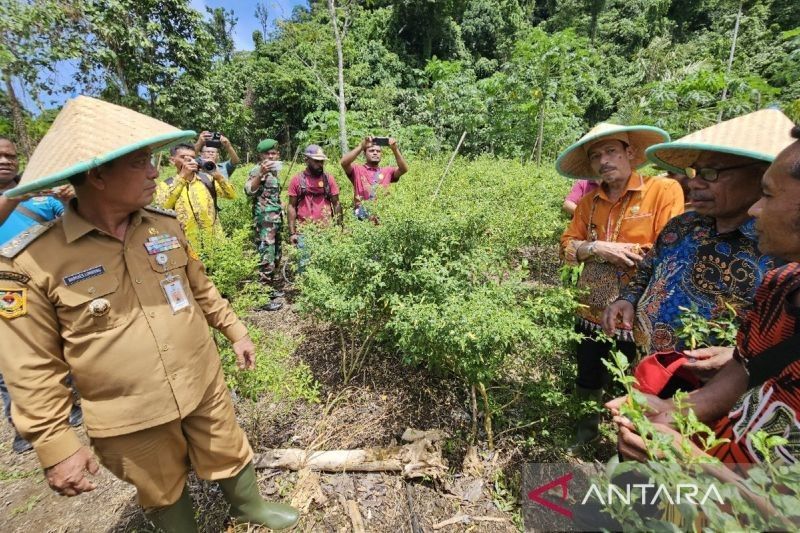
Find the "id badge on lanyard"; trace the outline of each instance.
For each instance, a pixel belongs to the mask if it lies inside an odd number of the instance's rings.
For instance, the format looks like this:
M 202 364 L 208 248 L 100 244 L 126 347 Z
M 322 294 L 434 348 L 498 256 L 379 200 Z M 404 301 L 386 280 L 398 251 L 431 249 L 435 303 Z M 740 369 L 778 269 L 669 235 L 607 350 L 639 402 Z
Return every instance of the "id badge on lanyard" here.
M 171 308 L 174 315 L 175 314 L 191 305 L 186 292 L 181 277 L 171 273 L 166 273 L 166 266 L 168 259 L 166 254 L 160 253 L 156 257 L 156 262 L 165 269 L 165 279 L 160 281 L 160 285 Z
M 160 282 L 163 291 L 174 314 L 190 306 L 190 303 L 184 289 L 182 281 L 179 276 L 169 275 Z

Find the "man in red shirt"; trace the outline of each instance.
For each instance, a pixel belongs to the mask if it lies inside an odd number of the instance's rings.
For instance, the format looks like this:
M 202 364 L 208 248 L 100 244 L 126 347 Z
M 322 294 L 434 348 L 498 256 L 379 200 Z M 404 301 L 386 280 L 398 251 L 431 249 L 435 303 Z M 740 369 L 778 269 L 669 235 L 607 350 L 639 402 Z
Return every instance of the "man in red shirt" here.
M 298 241 L 298 223 L 314 222 L 323 224 L 327 224 L 333 217 L 338 224 L 342 224 L 342 211 L 339 199 L 339 188 L 334 178 L 331 174 L 324 172 L 324 163 L 327 159 L 321 147 L 313 144 L 308 146 L 304 152 L 306 167 L 302 172 L 292 177 L 288 187 L 289 203 L 287 217 L 291 243 L 296 245 Z
M 382 156 L 382 147 L 374 142 L 374 137 L 365 137 L 359 145 L 342 157 L 340 164 L 353 185 L 354 191 L 354 209 L 356 217 L 362 220 L 369 218 L 369 214 L 361 202 L 375 199 L 378 187 L 388 188 L 390 184 L 399 181 L 400 177 L 408 171 L 408 165 L 399 150 L 396 139 L 388 137 L 388 146 L 392 149 L 398 167 L 389 166 L 381 167 L 380 163 Z M 365 157 L 365 164 L 353 163 L 363 150 Z
M 800 331 L 800 202 L 800 127 L 795 127 L 792 134 L 797 140 L 780 153 L 762 179 L 762 198 L 748 211 L 757 220 L 755 225 L 761 252 L 785 259 L 789 264 L 769 272 L 756 294 L 754 306 L 746 316 L 740 329 L 736 348 L 710 348 L 692 351 L 691 355 L 704 359 L 726 350 L 733 351 L 733 358 L 703 387 L 689 394 L 688 403 L 701 421 L 713 425 L 716 437 L 728 440 L 707 452 L 726 463 L 796 463 L 800 458 L 800 362 L 793 348 L 784 350 L 790 357 L 777 354 L 776 347 L 796 341 Z M 623 397 L 608 403 L 607 407 L 616 415 L 614 420 L 619 426 L 618 445 L 620 453 L 626 458 L 642 461 L 649 460 L 646 446 L 631 422 L 619 414 L 620 407 L 627 399 Z M 670 425 L 675 407 L 673 401 L 645 395 L 651 410 L 648 414 L 659 432 L 672 435 L 676 442 L 681 438 Z M 786 442 L 772 448 L 770 457 L 763 457 L 754 444 L 754 435 L 760 430 L 785 438 Z M 692 443 L 690 447 L 693 455 L 702 457 L 705 453 Z

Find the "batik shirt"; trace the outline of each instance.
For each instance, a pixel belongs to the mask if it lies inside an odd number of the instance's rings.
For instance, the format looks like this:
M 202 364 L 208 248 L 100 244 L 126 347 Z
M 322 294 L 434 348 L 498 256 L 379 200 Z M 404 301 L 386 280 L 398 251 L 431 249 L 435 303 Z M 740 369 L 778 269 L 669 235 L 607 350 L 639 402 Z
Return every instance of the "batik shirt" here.
M 796 463 L 800 458 L 800 365 L 800 360 L 796 360 L 760 385 L 750 388 L 734 405 L 726 417 L 722 418 L 715 428 L 716 436 L 730 440 L 709 452 L 726 463 L 751 463 L 755 462 Z M 800 263 L 791 263 L 768 273 L 757 291 L 753 308 L 746 316 L 739 333 L 734 357 L 752 370 L 760 365 L 764 352 L 800 332 L 800 309 L 792 304 L 790 297 L 800 289 Z M 770 458 L 762 457 L 753 444 L 752 436 L 760 430 L 764 430 L 768 436 L 779 436 L 787 439 L 787 443 L 772 448 Z
M 681 326 L 681 307 L 694 308 L 707 319 L 718 317 L 726 311 L 726 304 L 732 305 L 739 316 L 748 308 L 766 272 L 774 267 L 774 259 L 758 251 L 753 219 L 749 219 L 736 230 L 723 234 L 717 233 L 714 219 L 691 211 L 671 219 L 660 233 L 655 245 L 638 268 L 632 280 L 621 292 L 620 298 L 631 302 L 636 310 L 635 339 L 642 352 L 651 353 L 685 348 L 683 342 L 675 333 Z

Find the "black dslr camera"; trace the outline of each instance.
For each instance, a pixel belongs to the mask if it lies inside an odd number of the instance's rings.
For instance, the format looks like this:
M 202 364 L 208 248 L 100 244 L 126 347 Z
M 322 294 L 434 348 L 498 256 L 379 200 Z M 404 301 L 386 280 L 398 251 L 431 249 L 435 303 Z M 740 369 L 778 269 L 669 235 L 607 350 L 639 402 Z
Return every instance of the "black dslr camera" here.
M 208 160 L 204 160 L 198 157 L 196 160 L 198 167 L 198 169 L 208 173 L 213 171 L 217 168 L 216 164 L 212 161 Z
M 221 132 L 211 132 L 211 139 L 205 140 L 205 147 L 221 148 Z

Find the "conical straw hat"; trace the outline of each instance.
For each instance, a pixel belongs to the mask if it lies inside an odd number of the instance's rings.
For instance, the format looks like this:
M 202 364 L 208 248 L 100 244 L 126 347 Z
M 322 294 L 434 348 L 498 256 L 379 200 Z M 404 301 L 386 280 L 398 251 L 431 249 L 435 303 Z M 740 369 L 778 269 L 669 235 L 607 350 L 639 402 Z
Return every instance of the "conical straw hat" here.
M 791 120 L 778 109 L 764 109 L 728 120 L 687 135 L 675 141 L 651 146 L 646 152 L 647 157 L 655 164 L 674 172 L 684 173 L 685 169 L 694 163 L 702 151 L 714 151 L 747 157 L 771 163 L 779 153 L 793 141 L 790 132 L 794 125 Z
M 636 169 L 648 162 L 644 152 L 649 146 L 669 141 L 671 137 L 664 131 L 655 127 L 640 125 L 624 126 L 603 122 L 598 124 L 579 140 L 570 146 L 560 154 L 556 162 L 556 169 L 561 175 L 575 179 L 582 179 L 599 180 L 598 176 L 592 171 L 587 154 L 589 147 L 599 140 L 614 139 L 625 142 L 632 148 L 634 155 L 632 166 Z
M 85 96 L 80 96 L 67 102 L 34 152 L 29 161 L 18 186 L 5 193 L 11 198 L 61 185 L 71 176 L 98 166 L 127 154 L 146 147 L 156 150 L 195 136 L 195 131 L 182 131 L 168 124 L 123 107 Z

